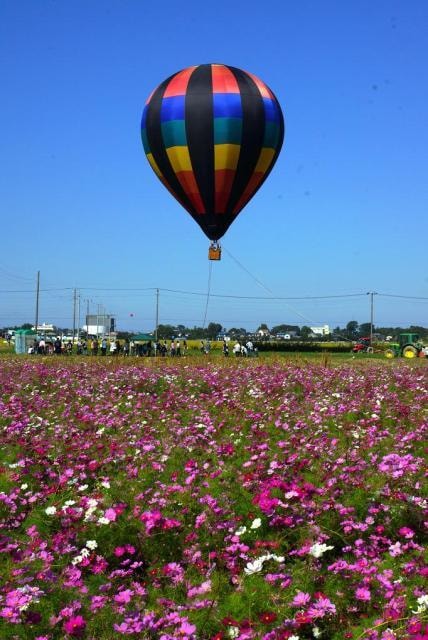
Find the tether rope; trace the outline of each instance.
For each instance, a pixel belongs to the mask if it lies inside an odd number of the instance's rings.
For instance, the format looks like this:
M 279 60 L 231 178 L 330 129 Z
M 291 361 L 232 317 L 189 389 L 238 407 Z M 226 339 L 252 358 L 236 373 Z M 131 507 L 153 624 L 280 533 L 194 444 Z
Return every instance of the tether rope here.
M 269 293 L 274 300 L 274 295 L 272 291 L 265 285 L 255 276 L 236 258 L 223 246 L 223 248 L 231 259 L 254 280 L 258 285 L 258 286 L 262 288 Z M 300 313 L 289 304 L 285 304 L 290 310 L 302 319 L 309 323 L 313 323 L 314 321 L 308 318 Z
M 212 262 L 213 261 L 209 260 L 209 273 L 208 278 L 207 293 L 204 317 L 202 328 L 205 329 L 206 322 L 208 310 L 210 296 L 211 290 L 211 286 L 212 266 Z

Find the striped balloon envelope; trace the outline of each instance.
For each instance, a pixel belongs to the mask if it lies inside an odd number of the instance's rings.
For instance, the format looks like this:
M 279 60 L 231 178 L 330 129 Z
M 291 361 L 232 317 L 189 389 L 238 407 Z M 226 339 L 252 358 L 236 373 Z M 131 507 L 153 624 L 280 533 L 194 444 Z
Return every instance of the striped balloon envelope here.
M 284 136 L 284 120 L 278 100 L 266 84 L 254 75 L 234 67 L 218 64 L 204 64 L 186 68 L 166 79 L 148 98 L 142 117 L 142 141 L 150 165 L 163 184 L 190 214 L 212 241 L 219 241 L 236 217 L 267 178 L 280 152 Z

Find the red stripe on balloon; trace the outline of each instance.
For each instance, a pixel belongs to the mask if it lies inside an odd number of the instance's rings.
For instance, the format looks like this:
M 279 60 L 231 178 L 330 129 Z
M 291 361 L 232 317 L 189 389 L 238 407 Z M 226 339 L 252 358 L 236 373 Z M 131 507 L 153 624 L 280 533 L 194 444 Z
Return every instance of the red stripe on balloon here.
M 213 93 L 239 93 L 239 89 L 238 84 L 233 74 L 230 69 L 223 65 L 212 65 L 212 87 Z
M 227 205 L 236 172 L 235 170 L 229 169 L 215 170 L 215 212 L 222 214 L 226 212 Z
M 253 80 L 260 92 L 263 98 L 269 98 L 274 99 L 274 97 L 272 93 L 268 87 L 256 76 L 248 72 L 246 72 L 249 77 Z
M 163 98 L 184 95 L 186 94 L 187 88 L 189 81 L 190 77 L 195 69 L 195 66 L 184 69 L 177 73 L 171 80 L 167 86 L 163 96 Z
M 233 214 L 237 214 L 247 203 L 256 190 L 260 183 L 263 179 L 266 173 L 263 172 L 258 172 L 253 174 L 244 191 L 238 201 L 233 211 Z
M 205 207 L 200 194 L 193 172 L 189 171 L 180 171 L 182 172 L 177 172 L 176 176 L 180 183 L 187 196 L 196 210 L 198 214 L 205 214 Z

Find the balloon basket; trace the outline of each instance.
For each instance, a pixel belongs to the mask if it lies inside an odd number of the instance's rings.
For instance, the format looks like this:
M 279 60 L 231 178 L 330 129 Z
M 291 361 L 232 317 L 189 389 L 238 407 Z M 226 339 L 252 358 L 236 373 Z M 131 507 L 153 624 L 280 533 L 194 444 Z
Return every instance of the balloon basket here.
M 208 256 L 209 260 L 212 260 L 217 261 L 221 260 L 221 246 L 217 243 L 212 243 L 209 248 Z

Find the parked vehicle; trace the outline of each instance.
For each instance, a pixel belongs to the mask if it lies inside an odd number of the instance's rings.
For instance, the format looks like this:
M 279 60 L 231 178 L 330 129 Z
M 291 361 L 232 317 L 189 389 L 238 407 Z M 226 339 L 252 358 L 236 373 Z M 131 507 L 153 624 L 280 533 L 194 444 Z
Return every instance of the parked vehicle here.
M 370 337 L 363 337 L 358 340 L 358 342 L 352 347 L 352 352 L 356 353 L 359 352 L 365 352 L 369 353 L 373 352 L 373 347 L 372 349 Z
M 388 358 L 400 357 L 401 356 L 406 358 L 423 357 L 428 357 L 428 347 L 425 347 L 421 341 L 418 334 L 414 333 L 401 333 L 398 337 L 398 342 L 394 343 L 389 343 L 389 347 L 385 352 L 385 356 Z

